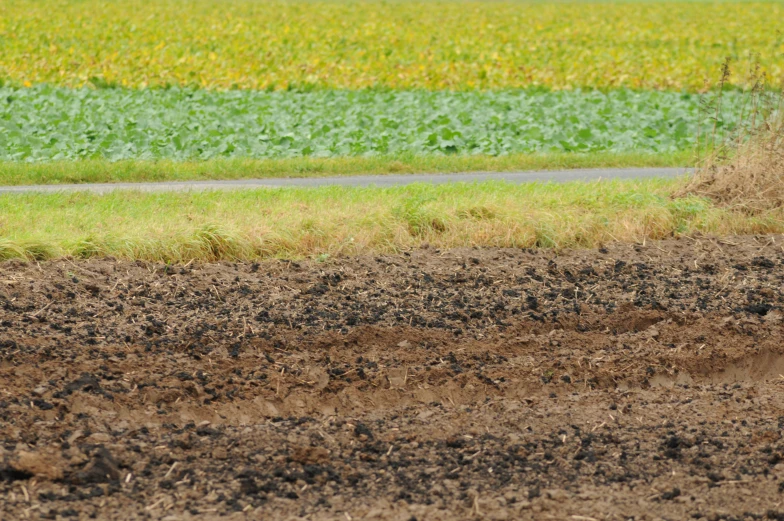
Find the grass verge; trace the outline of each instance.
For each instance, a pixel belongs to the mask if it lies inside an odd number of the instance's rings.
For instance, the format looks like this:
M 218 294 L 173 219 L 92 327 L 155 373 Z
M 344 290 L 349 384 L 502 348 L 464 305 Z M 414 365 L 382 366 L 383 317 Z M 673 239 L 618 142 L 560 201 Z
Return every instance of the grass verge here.
M 691 165 L 692 152 L 685 151 L 667 154 L 627 153 L 597 153 L 519 154 L 503 156 L 475 156 L 401 155 L 395 156 L 320 158 L 307 157 L 263 160 L 249 159 L 220 159 L 192 162 L 131 160 L 114 162 L 99 160 L 62 161 L 34 163 L 0 162 L 0 185 L 133 182 L 153 181 L 238 179 L 287 177 L 338 176 L 366 174 L 439 173 L 478 171 L 501 171 L 612 167 L 677 167 Z
M 705 198 L 694 196 L 671 198 L 671 194 L 683 188 L 685 179 L 515 185 L 493 182 L 475 184 L 415 185 L 391 188 L 364 188 L 272 189 L 235 192 L 163 193 L 116 192 L 105 195 L 82 193 L 38 194 L 14 194 L 0 197 L 0 258 L 43 259 L 62 256 L 86 257 L 103 256 L 171 262 L 274 258 L 295 258 L 395 252 L 421 247 L 594 247 L 613 240 L 635 242 L 687 234 L 779 233 L 784 231 L 784 210 L 780 208 L 754 215 L 716 206 Z

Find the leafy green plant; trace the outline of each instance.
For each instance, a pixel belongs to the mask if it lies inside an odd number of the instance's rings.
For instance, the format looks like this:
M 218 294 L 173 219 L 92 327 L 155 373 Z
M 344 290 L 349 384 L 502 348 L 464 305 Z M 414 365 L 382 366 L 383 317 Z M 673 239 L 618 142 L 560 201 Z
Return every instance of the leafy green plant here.
M 27 89 L 0 88 L 0 160 L 25 162 L 103 158 L 113 161 L 131 159 L 207 160 L 213 158 L 269 158 L 371 156 L 409 154 L 424 155 L 482 155 L 499 156 L 521 153 L 606 152 L 621 153 L 630 152 L 671 153 L 693 148 L 700 116 L 699 96 L 672 92 L 619 90 L 609 91 L 572 91 L 512 90 L 492 92 L 363 91 L 269 92 L 241 91 L 219 92 L 174 88 L 160 90 L 33 88 Z M 719 114 L 724 121 L 737 118 L 741 108 L 740 95 L 731 91 L 724 94 Z

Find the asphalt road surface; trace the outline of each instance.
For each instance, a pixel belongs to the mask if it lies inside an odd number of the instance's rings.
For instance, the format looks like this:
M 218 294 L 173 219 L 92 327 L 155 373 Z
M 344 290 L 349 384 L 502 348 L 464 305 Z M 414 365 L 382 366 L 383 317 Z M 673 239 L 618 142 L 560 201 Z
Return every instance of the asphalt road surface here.
M 691 170 L 687 168 L 599 168 L 585 169 L 515 172 L 485 172 L 442 174 L 367 175 L 361 176 L 282 178 L 229 180 L 186 181 L 147 182 L 143 183 L 100 183 L 4 186 L 0 187 L 0 194 L 13 193 L 42 192 L 85 191 L 104 193 L 119 190 L 134 190 L 150 192 L 218 190 L 229 190 L 263 188 L 340 186 L 362 187 L 369 186 L 387 187 L 421 183 L 438 184 L 460 182 L 503 181 L 513 183 L 542 182 L 563 182 L 584 180 L 615 179 L 636 179 L 670 177 L 675 177 L 688 174 Z

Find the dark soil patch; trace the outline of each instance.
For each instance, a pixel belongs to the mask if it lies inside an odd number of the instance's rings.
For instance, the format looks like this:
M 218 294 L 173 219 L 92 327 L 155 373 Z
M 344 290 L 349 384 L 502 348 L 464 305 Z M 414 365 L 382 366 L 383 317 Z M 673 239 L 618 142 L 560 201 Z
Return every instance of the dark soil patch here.
M 784 365 L 784 236 L 670 240 L 639 246 L 613 245 L 598 251 L 424 250 L 398 256 L 344 259 L 330 263 L 282 262 L 172 266 L 104 260 L 2 264 L 0 288 L 0 518 L 199 519 L 225 518 L 392 519 L 451 519 L 471 517 L 495 519 L 784 519 L 784 454 L 782 400 Z

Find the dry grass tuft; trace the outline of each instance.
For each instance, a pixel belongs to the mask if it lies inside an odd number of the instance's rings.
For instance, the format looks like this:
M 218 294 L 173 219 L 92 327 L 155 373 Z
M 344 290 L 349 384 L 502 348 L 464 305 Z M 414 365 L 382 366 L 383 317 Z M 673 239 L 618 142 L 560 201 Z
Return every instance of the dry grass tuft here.
M 717 136 L 717 128 L 721 122 L 719 118 L 721 98 L 721 90 L 729 76 L 729 62 L 724 63 L 719 92 L 715 102 L 706 105 L 707 110 L 715 114 L 711 119 L 712 131 L 704 137 L 710 151 L 705 159 L 699 162 L 695 174 L 683 191 L 676 193 L 676 197 L 689 193 L 710 198 L 718 204 L 754 215 L 784 207 L 784 115 L 782 111 L 784 100 L 784 90 L 775 93 L 768 88 L 765 74 L 759 72 L 759 65 L 753 65 L 750 69 L 750 89 L 748 93 L 748 112 L 743 115 L 732 133 L 719 142 Z
M 698 169 L 686 190 L 697 195 L 706 196 L 722 205 L 747 211 L 753 214 L 784 207 L 784 125 L 777 123 L 762 135 L 742 145 L 730 160 L 724 161 L 718 158 L 712 158 Z

